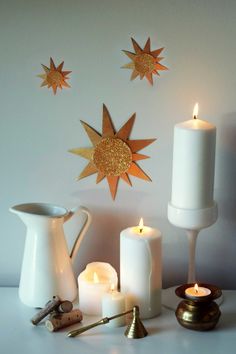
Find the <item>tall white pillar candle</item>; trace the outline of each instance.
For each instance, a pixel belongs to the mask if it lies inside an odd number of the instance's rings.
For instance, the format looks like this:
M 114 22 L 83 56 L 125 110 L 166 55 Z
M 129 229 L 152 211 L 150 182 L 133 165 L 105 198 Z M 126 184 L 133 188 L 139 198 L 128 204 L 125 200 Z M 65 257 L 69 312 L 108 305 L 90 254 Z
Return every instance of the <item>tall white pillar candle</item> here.
M 161 246 L 161 234 L 159 230 L 145 226 L 129 227 L 122 231 L 120 237 L 120 278 L 121 292 L 126 294 L 126 308 L 127 310 L 131 308 L 135 305 L 139 305 L 141 318 L 150 318 L 158 315 L 161 311 L 161 299 L 162 277 Z
M 206 121 L 197 118 L 197 112 L 194 112 L 194 118 L 175 125 L 174 132 L 173 162 L 172 181 L 172 188 L 171 205 L 176 208 L 183 209 L 203 209 L 212 207 L 214 203 L 213 196 L 214 178 L 215 156 L 216 126 Z

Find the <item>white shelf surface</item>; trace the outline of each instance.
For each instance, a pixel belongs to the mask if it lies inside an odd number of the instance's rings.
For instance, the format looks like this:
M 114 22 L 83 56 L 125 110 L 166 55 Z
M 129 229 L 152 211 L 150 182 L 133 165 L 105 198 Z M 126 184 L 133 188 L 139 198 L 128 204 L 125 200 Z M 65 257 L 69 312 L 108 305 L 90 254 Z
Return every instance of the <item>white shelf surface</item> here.
M 217 326 L 214 330 L 207 332 L 200 332 L 188 330 L 182 327 L 178 324 L 173 311 L 163 308 L 161 315 L 153 319 L 143 321 L 149 335 L 142 339 L 127 339 L 124 335 L 124 331 L 126 327 L 112 328 L 108 328 L 105 326 L 99 326 L 74 338 L 70 338 L 66 337 L 66 333 L 70 330 L 97 321 L 98 317 L 85 317 L 82 325 L 75 325 L 61 331 L 53 333 L 49 332 L 45 327 L 43 323 L 37 326 L 31 324 L 30 319 L 36 312 L 36 310 L 23 305 L 18 298 L 18 288 L 0 288 L 1 318 L 0 341 L 0 353 L 5 354 L 48 354 L 140 354 L 230 354 L 235 353 L 236 343 L 236 291 L 228 290 L 224 292 L 224 301 L 221 307 L 222 314 L 219 322 Z

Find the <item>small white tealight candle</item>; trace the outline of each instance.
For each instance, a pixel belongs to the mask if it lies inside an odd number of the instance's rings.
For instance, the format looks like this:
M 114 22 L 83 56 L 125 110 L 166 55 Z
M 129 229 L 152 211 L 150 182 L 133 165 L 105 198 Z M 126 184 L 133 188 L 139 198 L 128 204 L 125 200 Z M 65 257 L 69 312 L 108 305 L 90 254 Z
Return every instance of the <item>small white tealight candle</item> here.
M 110 317 L 120 313 L 125 312 L 125 296 L 121 293 L 115 290 L 114 289 L 114 285 L 113 283 L 110 292 L 105 294 L 102 299 L 102 316 L 105 317 Z M 111 327 L 115 327 L 124 326 L 125 324 L 125 316 L 123 316 L 112 320 L 106 324 L 106 326 Z
M 185 290 L 185 294 L 188 298 L 195 299 L 196 299 L 207 296 L 211 294 L 211 290 L 207 288 L 198 286 L 198 284 L 195 284 L 194 287 L 190 287 Z
M 111 284 L 114 284 L 114 289 L 117 289 L 117 284 L 118 280 L 116 271 L 110 264 L 103 262 L 92 262 L 86 266 L 86 269 L 80 274 L 78 278 L 79 296 L 79 307 L 81 311 L 85 314 L 90 315 L 102 315 L 102 298 L 104 294 L 108 292 L 111 288 Z

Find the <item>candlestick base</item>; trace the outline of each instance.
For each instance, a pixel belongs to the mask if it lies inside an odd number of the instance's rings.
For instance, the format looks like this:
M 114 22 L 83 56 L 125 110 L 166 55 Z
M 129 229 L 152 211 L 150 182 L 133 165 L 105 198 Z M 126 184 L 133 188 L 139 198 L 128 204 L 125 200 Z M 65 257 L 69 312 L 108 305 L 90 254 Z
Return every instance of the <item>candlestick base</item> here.
M 208 208 L 200 209 L 185 209 L 179 208 L 175 206 L 170 202 L 168 205 L 168 220 L 174 225 L 178 227 L 190 230 L 200 230 L 208 227 L 215 223 L 217 219 L 218 215 L 218 211 L 216 202 L 214 202 L 213 206 Z
M 179 297 L 175 294 L 175 290 L 177 286 L 179 285 L 175 286 L 165 289 L 162 290 L 162 305 L 166 308 L 175 311 L 180 301 Z M 214 301 L 218 304 L 218 306 L 222 305 L 223 301 L 224 301 L 223 294 L 220 297 Z
M 168 205 L 168 218 L 171 223 L 176 226 L 185 229 L 188 237 L 189 251 L 188 283 L 193 283 L 197 282 L 195 274 L 195 254 L 196 244 L 197 238 L 199 231 L 212 225 L 217 220 L 218 212 L 217 205 L 214 201 L 212 207 L 201 209 L 185 209 L 179 208 L 175 206 L 170 202 Z M 163 298 L 162 305 L 172 310 L 175 310 L 179 302 L 179 300 L 175 293 L 176 286 L 163 290 Z M 223 301 L 223 296 L 216 300 L 219 306 Z

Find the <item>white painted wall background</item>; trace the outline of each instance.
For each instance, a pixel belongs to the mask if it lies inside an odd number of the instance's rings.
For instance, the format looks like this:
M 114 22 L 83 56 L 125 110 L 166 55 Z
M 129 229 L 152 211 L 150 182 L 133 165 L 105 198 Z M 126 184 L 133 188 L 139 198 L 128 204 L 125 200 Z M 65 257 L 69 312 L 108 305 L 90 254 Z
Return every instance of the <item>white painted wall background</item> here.
M 217 139 L 215 196 L 219 206 L 219 219 L 215 225 L 201 233 L 198 240 L 197 259 L 198 278 L 226 288 L 236 288 L 236 190 L 236 102 L 235 98 L 236 76 L 235 72 L 236 54 L 236 1 L 207 0 L 130 1 L 118 0 L 58 1 L 0 0 L 0 81 L 1 89 L 0 120 L 1 166 L 0 201 L 1 233 L 0 264 L 0 285 L 18 285 L 24 245 L 25 227 L 16 217 L 8 212 L 8 208 L 16 203 L 40 201 L 55 203 L 69 207 L 81 204 L 90 208 L 93 214 L 93 224 L 80 250 L 75 267 L 76 273 L 80 272 L 88 262 L 95 260 L 108 261 L 119 270 L 119 231 L 137 223 L 141 215 L 147 224 L 161 229 L 163 236 L 164 287 L 186 281 L 187 265 L 187 240 L 182 230 L 178 230 L 168 223 L 166 211 L 171 189 L 172 150 L 174 124 L 190 118 L 194 102 L 199 101 L 201 117 L 217 125 Z M 107 104 L 117 130 L 135 111 L 138 115 L 131 135 L 133 139 L 157 137 L 158 141 L 142 151 L 152 158 L 139 163 L 154 181 L 149 183 L 133 178 L 133 187 L 120 183 L 116 200 L 112 202 L 105 179 L 100 185 L 95 185 L 95 175 L 78 182 L 74 180 L 86 164 L 85 160 L 67 152 L 71 148 L 91 145 L 80 124 L 81 118 L 101 132 L 102 102 Z M 150 35 L 153 49 L 165 46 L 163 63 L 171 69 L 157 78 L 153 88 L 145 80 L 129 82 L 130 71 L 119 68 L 129 60 L 120 50 L 131 50 L 131 35 L 142 45 Z M 42 72 L 41 63 L 48 64 L 51 55 L 57 63 L 65 59 L 65 70 L 72 70 L 70 83 L 72 88 L 59 93 L 55 96 L 45 88 L 39 88 L 41 80 L 35 76 Z M 70 245 L 76 227 L 73 223 L 67 227 Z

